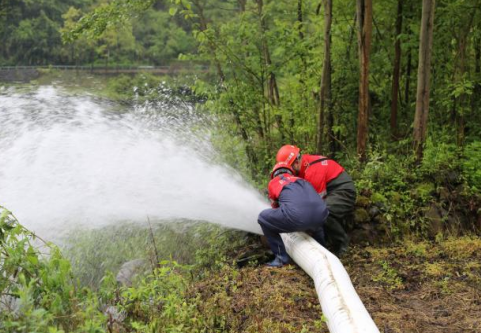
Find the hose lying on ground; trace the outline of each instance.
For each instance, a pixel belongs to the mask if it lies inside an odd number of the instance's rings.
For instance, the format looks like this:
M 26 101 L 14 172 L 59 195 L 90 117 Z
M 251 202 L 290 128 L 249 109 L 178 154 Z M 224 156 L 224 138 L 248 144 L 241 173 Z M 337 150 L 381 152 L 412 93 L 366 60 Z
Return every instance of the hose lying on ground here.
M 364 306 L 353 286 L 348 274 L 339 259 L 309 236 L 301 232 L 281 234 L 288 253 L 293 260 L 314 280 L 315 286 L 320 302 L 324 316 L 327 318 L 327 325 L 331 333 L 379 333 L 379 330 Z

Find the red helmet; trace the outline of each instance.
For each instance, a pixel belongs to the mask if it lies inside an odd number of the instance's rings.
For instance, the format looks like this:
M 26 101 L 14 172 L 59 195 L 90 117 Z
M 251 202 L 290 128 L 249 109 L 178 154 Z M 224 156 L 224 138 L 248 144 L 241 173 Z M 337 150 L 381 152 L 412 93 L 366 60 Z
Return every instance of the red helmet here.
M 291 166 L 294 162 L 299 154 L 300 150 L 301 149 L 296 146 L 292 145 L 285 145 L 281 147 L 277 153 L 276 157 L 276 161 L 279 162 L 284 162 L 288 164 L 288 166 Z
M 285 162 L 279 162 L 275 164 L 271 173 L 271 179 L 272 179 L 283 171 L 281 170 L 284 169 L 284 173 L 289 173 L 294 174 L 294 171 L 290 165 L 289 165 Z M 281 172 L 276 172 L 279 171 Z

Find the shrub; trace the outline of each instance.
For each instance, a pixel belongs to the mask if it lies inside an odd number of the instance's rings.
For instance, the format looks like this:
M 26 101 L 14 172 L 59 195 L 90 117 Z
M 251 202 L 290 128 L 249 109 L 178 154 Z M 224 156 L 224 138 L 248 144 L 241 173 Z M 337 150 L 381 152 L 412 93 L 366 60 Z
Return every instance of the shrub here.
M 5 332 L 99 332 L 103 331 L 104 316 L 98 309 L 98 302 L 93 294 L 83 293 L 77 288 L 74 282 L 69 261 L 63 258 L 58 248 L 52 244 L 43 241 L 19 224 L 15 217 L 7 210 L 0 205 L 0 299 L 11 306 L 0 310 L 0 331 Z M 42 255 L 32 242 L 41 242 L 48 253 Z
M 477 141 L 469 144 L 465 147 L 464 152 L 464 159 L 462 163 L 463 169 L 463 175 L 467 180 L 469 185 L 474 192 L 481 190 L 481 141 Z

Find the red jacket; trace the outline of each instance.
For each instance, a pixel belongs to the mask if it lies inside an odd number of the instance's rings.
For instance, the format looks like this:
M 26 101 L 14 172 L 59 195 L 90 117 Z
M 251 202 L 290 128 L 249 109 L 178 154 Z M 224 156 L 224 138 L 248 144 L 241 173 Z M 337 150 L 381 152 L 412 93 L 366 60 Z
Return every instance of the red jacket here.
M 284 173 L 284 174 L 279 175 L 274 178 L 269 182 L 268 187 L 268 193 L 272 208 L 277 208 L 278 206 L 278 200 L 283 187 L 300 179 L 301 178 L 293 176 L 288 173 Z
M 344 170 L 344 168 L 336 162 L 323 156 L 319 155 L 311 155 L 303 154 L 301 160 L 301 165 L 299 173 L 299 177 L 304 179 L 310 182 L 318 193 L 324 198 L 327 194 L 327 183 L 339 176 Z M 312 163 L 314 162 L 321 159 L 324 159 L 320 162 Z

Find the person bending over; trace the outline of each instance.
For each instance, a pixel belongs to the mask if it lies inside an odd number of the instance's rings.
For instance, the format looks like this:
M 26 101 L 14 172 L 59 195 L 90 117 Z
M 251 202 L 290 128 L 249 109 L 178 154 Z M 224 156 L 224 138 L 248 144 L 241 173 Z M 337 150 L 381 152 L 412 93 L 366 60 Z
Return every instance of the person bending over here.
M 294 170 L 296 175 L 312 184 L 319 195 L 324 198 L 328 209 L 329 213 L 325 226 L 325 235 L 327 244 L 335 255 L 340 257 L 347 251 L 349 244 L 349 237 L 347 233 L 347 219 L 352 216 L 354 209 L 356 197 L 356 192 L 353 180 L 341 165 L 329 158 L 319 155 L 300 154 L 300 148 L 293 145 L 285 145 L 279 149 L 276 158 L 276 162 L 284 162 Z
M 298 177 L 293 176 L 294 171 L 286 162 L 279 162 L 274 167 L 271 174 L 271 180 L 268 186 L 269 200 L 270 198 L 272 208 L 264 210 L 259 214 L 258 221 L 268 242 L 271 249 L 275 256 L 274 260 L 266 265 L 273 267 L 280 267 L 291 262 L 281 237 L 279 233 L 284 233 L 300 231 L 306 231 L 310 232 L 315 240 L 324 245 L 324 230 L 323 226 L 328 215 L 328 211 L 325 203 L 310 183 Z

